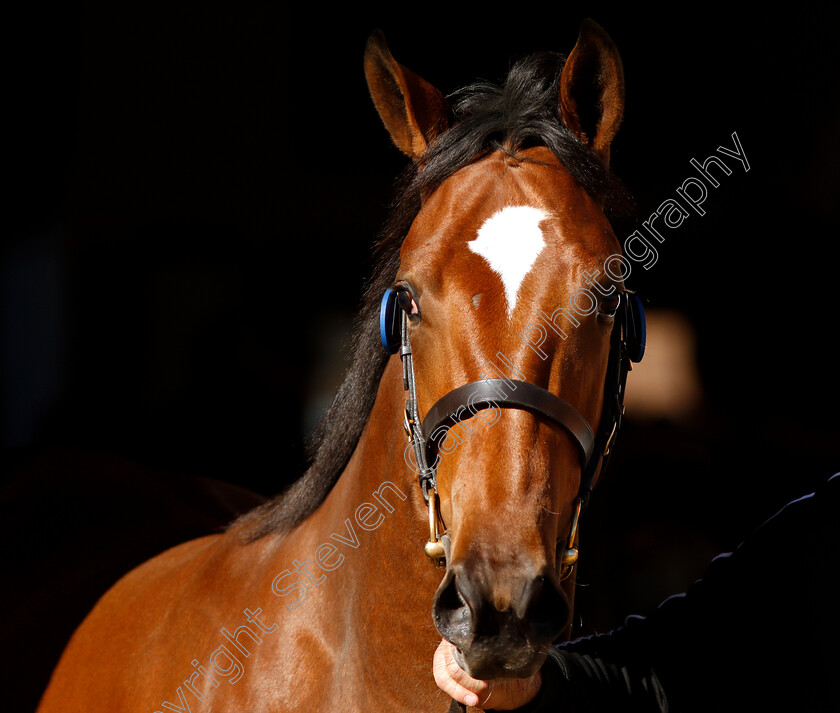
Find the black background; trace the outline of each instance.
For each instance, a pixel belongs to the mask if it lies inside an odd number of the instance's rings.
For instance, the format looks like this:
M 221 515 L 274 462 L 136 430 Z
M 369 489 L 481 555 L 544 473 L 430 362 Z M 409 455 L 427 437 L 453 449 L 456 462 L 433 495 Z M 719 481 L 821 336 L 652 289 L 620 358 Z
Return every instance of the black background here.
M 789 499 L 804 493 L 838 468 L 837 287 L 838 50 L 829 5 L 800 3 L 757 13 L 695 2 L 664 13 L 630 3 L 562 9 L 546 2 L 473 10 L 289 6 L 275 3 L 70 3 L 20 7 L 6 20 L 7 79 L 4 84 L 6 204 L 2 217 L 2 407 L 4 536 L 9 574 L 2 591 L 14 613 L 2 654 L 24 653 L 22 678 L 15 677 L 20 710 L 31 709 L 61 641 L 111 578 L 164 546 L 214 525 L 197 512 L 184 531 L 185 510 L 164 508 L 148 491 L 179 490 L 184 508 L 201 509 L 185 478 L 211 478 L 269 496 L 301 473 L 303 441 L 342 375 L 342 346 L 367 273 L 369 248 L 385 217 L 393 183 L 405 160 L 390 143 L 370 102 L 360 62 L 367 34 L 380 26 L 398 60 L 447 92 L 479 77 L 498 81 L 514 58 L 541 49 L 571 50 L 581 18 L 594 17 L 614 39 L 623 57 L 627 87 L 626 119 L 613 148 L 613 166 L 635 194 L 640 218 L 646 217 L 693 172 L 689 159 L 705 160 L 736 131 L 752 168 L 745 174 L 739 165 L 707 199 L 705 210 L 668 235 L 656 265 L 633 282 L 657 306 L 681 310 L 697 329 L 705 406 L 690 422 L 627 420 L 619 450 L 586 520 L 578 602 L 583 633 L 609 628 L 690 584 L 714 553 L 727 549 Z M 779 582 L 796 564 L 779 562 Z

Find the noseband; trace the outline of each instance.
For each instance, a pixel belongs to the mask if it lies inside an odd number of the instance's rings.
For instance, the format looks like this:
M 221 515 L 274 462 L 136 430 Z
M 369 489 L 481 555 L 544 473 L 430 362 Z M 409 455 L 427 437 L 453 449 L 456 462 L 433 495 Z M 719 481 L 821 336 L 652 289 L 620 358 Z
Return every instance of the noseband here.
M 560 561 L 559 579 L 565 579 L 570 575 L 579 556 L 575 547 L 580 511 L 588 501 L 599 474 L 604 472 L 623 417 L 626 378 L 632 362 L 640 362 L 645 349 L 645 320 L 641 298 L 627 291 L 620 292 L 615 324 L 612 330 L 601 420 L 597 433 L 572 405 L 547 390 L 526 381 L 500 378 L 479 380 L 462 385 L 445 394 L 428 411 L 424 420 L 420 418 L 412 351 L 409 338 L 407 310 L 399 299 L 405 288 L 395 287 L 386 291 L 381 303 L 380 330 L 383 346 L 389 354 L 399 351 L 403 369 L 403 386 L 408 393 L 405 408 L 404 426 L 413 450 L 423 496 L 429 508 L 429 538 L 424 551 L 438 566 L 445 566 L 449 548 L 449 535 L 438 533 L 436 472 L 440 460 L 439 445 L 448 430 L 484 409 L 494 407 L 525 410 L 558 425 L 566 431 L 576 445 L 581 466 L 581 484 L 574 506 L 571 528 Z

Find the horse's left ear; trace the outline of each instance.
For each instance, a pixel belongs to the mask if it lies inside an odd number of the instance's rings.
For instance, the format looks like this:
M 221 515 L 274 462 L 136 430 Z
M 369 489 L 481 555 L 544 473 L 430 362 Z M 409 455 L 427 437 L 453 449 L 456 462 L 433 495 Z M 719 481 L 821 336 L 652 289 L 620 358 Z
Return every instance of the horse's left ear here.
M 560 109 L 565 125 L 590 147 L 605 164 L 609 164 L 610 146 L 622 120 L 624 105 L 624 78 L 622 62 L 616 47 L 609 35 L 592 19 L 582 21 L 577 42 L 568 57 L 562 72 L 560 84 Z
M 428 82 L 396 61 L 389 50 L 382 32 L 378 30 L 369 35 L 364 57 L 364 67 L 369 90 L 376 108 L 395 144 L 402 152 L 414 159 L 418 159 L 425 151 L 429 143 L 447 128 L 449 111 L 448 104 L 442 93 Z

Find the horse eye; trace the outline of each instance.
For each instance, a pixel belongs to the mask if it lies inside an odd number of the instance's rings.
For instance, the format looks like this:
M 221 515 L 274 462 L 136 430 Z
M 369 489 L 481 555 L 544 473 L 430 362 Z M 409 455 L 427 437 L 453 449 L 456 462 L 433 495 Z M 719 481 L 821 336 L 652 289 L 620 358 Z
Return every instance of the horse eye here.
M 408 289 L 400 289 L 398 293 L 398 302 L 401 309 L 412 319 L 419 319 L 420 315 L 419 306 Z
M 620 297 L 617 293 L 603 297 L 599 307 L 599 313 L 604 316 L 609 317 L 615 316 L 620 303 Z

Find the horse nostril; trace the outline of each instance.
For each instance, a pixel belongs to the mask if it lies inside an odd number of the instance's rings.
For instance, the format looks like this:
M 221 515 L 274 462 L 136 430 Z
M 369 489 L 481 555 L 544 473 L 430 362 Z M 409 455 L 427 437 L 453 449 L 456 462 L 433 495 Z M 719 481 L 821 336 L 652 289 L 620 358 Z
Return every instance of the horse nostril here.
M 457 575 L 452 575 L 448 584 L 439 591 L 437 605 L 444 610 L 456 610 L 468 605 L 461 595 L 457 585 Z
M 472 635 L 471 628 L 472 612 L 468 599 L 461 591 L 456 567 L 450 567 L 440 585 L 435 595 L 433 605 L 433 620 L 438 631 L 442 636 L 456 645 L 467 645 Z
M 521 637 L 534 642 L 551 642 L 565 629 L 570 617 L 570 607 L 565 595 L 553 578 L 545 575 L 530 577 L 520 587 L 501 595 L 488 586 L 487 578 L 471 577 L 455 564 L 448 570 L 436 593 L 433 606 L 433 622 L 442 636 L 457 646 L 469 648 L 475 640 L 510 636 Z M 510 606 L 497 607 L 503 598 Z
M 435 595 L 432 613 L 434 623 L 439 633 L 456 647 L 456 660 L 461 668 L 475 678 L 522 677 L 530 675 L 541 662 L 548 644 L 557 638 L 568 622 L 570 609 L 564 594 L 553 577 L 545 572 L 538 575 L 505 571 L 496 572 L 482 564 L 469 566 L 459 563 L 450 566 Z
M 521 609 L 517 608 L 517 615 L 528 622 L 533 629 L 534 634 L 540 639 L 551 641 L 559 635 L 568 623 L 570 616 L 570 608 L 566 596 L 553 580 L 544 576 L 538 576 L 532 580 L 526 588 L 520 603 Z

